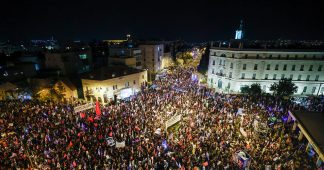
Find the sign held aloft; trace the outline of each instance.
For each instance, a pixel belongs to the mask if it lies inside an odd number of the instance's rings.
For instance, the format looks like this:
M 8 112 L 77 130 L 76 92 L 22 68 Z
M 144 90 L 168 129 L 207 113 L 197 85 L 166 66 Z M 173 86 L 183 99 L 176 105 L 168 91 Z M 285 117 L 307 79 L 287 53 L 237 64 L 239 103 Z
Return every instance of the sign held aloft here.
M 88 103 L 86 104 L 74 107 L 74 111 L 75 113 L 90 109 L 93 109 L 95 105 L 93 104 L 95 103 Z
M 171 126 L 175 124 L 181 120 L 181 115 L 178 115 L 174 116 L 167 121 L 166 121 L 165 125 L 166 123 L 166 129 L 167 129 Z

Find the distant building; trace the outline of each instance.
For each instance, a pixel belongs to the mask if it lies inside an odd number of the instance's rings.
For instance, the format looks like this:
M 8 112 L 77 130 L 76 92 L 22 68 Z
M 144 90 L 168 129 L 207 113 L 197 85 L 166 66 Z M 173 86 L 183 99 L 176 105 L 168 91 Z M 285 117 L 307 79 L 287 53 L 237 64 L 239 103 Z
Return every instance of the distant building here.
M 262 90 L 268 93 L 270 92 L 270 85 L 284 78 L 292 79 L 292 80 L 298 87 L 296 94 L 311 94 L 315 95 L 324 93 L 324 73 L 323 75 L 324 68 L 324 52 L 312 50 L 264 49 L 240 49 L 211 47 L 210 52 L 210 57 L 208 69 L 208 85 L 221 91 L 236 92 L 240 92 L 241 87 L 250 85 L 253 83 L 260 83 Z
M 131 67 L 139 69 L 142 69 L 142 53 L 141 49 L 137 48 L 133 48 L 117 47 L 112 47 L 114 48 L 109 48 L 109 54 L 108 63 L 110 64 L 119 63 Z
M 45 67 L 48 69 L 60 69 L 61 71 L 64 75 L 68 75 L 82 73 L 90 71 L 92 64 L 92 55 L 90 50 L 88 49 L 83 49 L 85 50 L 72 51 L 54 52 L 50 52 L 45 54 Z
M 84 96 L 87 101 L 99 101 L 104 103 L 108 103 L 116 98 L 120 98 L 122 99 L 133 95 L 141 90 L 141 85 L 146 85 L 147 81 L 147 70 L 141 70 L 127 67 L 103 67 L 85 75 L 81 78 Z
M 164 54 L 164 45 L 162 44 L 147 44 L 143 45 L 140 45 L 139 47 L 142 51 L 142 59 L 143 67 L 144 69 L 148 69 L 149 79 L 149 81 L 153 81 L 151 80 L 154 79 L 154 75 L 160 70 L 162 69 L 162 61 Z

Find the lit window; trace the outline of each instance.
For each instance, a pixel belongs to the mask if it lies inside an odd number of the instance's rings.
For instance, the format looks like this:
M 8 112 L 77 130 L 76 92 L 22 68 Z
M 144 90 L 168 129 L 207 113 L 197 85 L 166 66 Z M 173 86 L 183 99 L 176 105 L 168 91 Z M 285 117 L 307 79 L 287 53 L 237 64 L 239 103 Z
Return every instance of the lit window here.
M 81 59 L 87 59 L 87 54 L 80 54 L 79 57 Z

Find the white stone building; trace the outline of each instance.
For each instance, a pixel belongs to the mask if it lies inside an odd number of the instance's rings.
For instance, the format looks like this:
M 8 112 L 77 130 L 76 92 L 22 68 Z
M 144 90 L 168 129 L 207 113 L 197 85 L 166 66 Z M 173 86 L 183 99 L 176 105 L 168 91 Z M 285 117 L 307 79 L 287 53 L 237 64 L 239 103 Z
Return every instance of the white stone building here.
M 324 52 L 313 50 L 314 51 L 304 50 L 294 50 L 246 49 L 217 48 L 212 47 L 210 50 L 210 56 L 208 68 L 208 85 L 215 88 L 219 91 L 237 93 L 235 92 L 240 92 L 241 87 L 250 85 L 254 83 L 259 83 L 262 90 L 271 94 L 270 87 L 274 82 L 279 82 L 280 79 L 285 78 L 290 78 L 298 87 L 296 94 L 312 94 L 314 95 L 323 94 L 324 90 Z

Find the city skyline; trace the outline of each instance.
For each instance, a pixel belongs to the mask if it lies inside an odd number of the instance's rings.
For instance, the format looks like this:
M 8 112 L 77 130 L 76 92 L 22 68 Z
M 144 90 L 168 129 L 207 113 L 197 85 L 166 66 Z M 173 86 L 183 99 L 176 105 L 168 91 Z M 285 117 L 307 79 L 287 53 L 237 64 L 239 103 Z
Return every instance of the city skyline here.
M 224 40 L 233 39 L 235 35 L 235 31 L 239 26 L 241 18 L 244 22 L 245 39 L 251 39 L 274 40 L 278 39 L 307 40 L 323 40 L 324 36 L 321 31 L 324 27 L 320 13 L 323 9 L 319 2 L 295 2 L 291 1 L 281 2 L 277 1 L 267 2 L 250 1 L 246 2 L 240 1 L 214 2 L 210 1 L 190 2 L 176 2 L 166 1 L 154 3 L 147 1 L 103 2 L 98 1 L 90 3 L 79 1 L 73 1 L 65 2 L 60 0 L 48 2 L 44 2 L 38 0 L 23 2 L 8 1 L 3 4 L 5 8 L 0 13 L 1 16 L 0 39 L 5 40 L 16 40 L 47 39 L 53 36 L 60 40 L 68 40 L 117 39 L 129 33 L 133 35 L 137 38 L 146 39 L 156 38 L 168 40 L 181 39 L 188 41 L 206 41 L 223 39 Z

